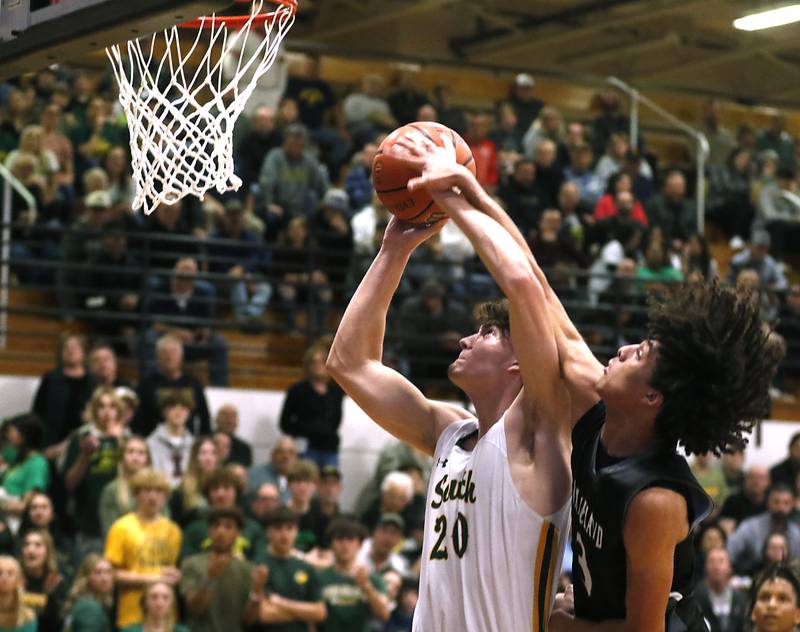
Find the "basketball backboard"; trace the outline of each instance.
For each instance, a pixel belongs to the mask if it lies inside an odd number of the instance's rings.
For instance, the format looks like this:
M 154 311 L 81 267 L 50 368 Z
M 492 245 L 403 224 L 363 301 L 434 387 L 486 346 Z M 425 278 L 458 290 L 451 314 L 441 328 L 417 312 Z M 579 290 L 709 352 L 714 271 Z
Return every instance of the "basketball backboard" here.
M 95 52 L 101 52 L 108 46 L 162 30 L 175 24 L 201 16 L 221 11 L 232 4 L 232 0 L 0 0 L 0 81 L 58 63 L 75 63 Z

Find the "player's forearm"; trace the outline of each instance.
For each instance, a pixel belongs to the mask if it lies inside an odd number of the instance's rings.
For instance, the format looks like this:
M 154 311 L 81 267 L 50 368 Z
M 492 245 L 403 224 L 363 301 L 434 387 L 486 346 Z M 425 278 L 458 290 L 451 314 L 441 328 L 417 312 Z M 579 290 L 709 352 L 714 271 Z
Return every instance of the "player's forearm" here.
M 547 280 L 533 254 L 527 241 L 517 226 L 502 206 L 472 177 L 468 180 L 468 184 L 462 192 L 469 203 L 499 223 L 509 234 L 523 252 L 543 288 L 550 288 Z
M 325 620 L 327 613 L 324 602 L 309 602 L 299 601 L 281 598 L 279 604 L 283 608 L 291 614 L 296 619 L 309 623 L 319 623 Z
M 366 590 L 364 590 L 370 608 L 374 617 L 381 621 L 387 621 L 390 616 L 390 611 L 388 601 L 386 597 L 375 589 L 371 584 Z
M 471 242 L 482 261 L 508 298 L 513 301 L 515 296 L 521 292 L 527 291 L 538 283 L 531 273 L 530 266 L 525 255 L 508 232 L 496 221 L 484 213 L 471 207 L 468 201 L 461 197 L 449 195 L 437 196 L 437 200 L 446 210 L 449 215 Z
M 399 284 L 410 254 L 396 250 L 382 248 L 365 275 L 349 304 L 340 322 L 328 359 L 328 368 L 333 374 L 354 369 L 364 362 L 381 360 L 387 313 L 393 296 Z

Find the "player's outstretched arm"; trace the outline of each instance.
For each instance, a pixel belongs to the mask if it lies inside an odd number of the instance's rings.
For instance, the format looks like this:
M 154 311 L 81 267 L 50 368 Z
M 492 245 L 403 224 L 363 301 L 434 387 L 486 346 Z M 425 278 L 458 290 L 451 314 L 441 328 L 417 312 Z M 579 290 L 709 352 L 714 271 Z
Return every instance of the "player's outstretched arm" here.
M 327 367 L 332 376 L 352 399 L 377 423 L 397 438 L 414 446 L 432 456 L 441 431 L 452 422 L 467 417 L 466 411 L 455 406 L 429 400 L 408 380 L 382 363 L 382 352 L 387 314 L 391 300 L 399 284 L 410 255 L 417 246 L 441 229 L 442 223 L 429 227 L 413 226 L 399 222 L 393 218 L 387 227 L 382 246 L 351 300 L 339 325 L 327 362 Z
M 444 192 L 457 187 L 472 207 L 486 214 L 504 228 L 524 254 L 534 274 L 545 292 L 546 302 L 550 316 L 554 324 L 562 375 L 569 391 L 572 405 L 571 421 L 575 423 L 599 399 L 594 387 L 602 373 L 603 367 L 593 354 L 572 322 L 556 294 L 551 287 L 520 230 L 506 212 L 478 182 L 474 175 L 466 168 L 456 163 L 447 164 L 443 161 L 440 168 L 425 169 L 422 175 L 408 182 L 409 189 L 425 188 L 429 190 Z M 422 168 L 429 153 L 438 151 L 426 139 L 409 135 L 408 139 L 401 139 L 397 144 L 419 160 L 418 167 Z M 443 136 L 445 151 L 449 150 L 447 137 Z
M 473 208 L 464 197 L 451 192 L 433 194 L 435 200 L 470 240 L 482 261 L 509 300 L 511 336 L 524 387 L 525 403 L 540 412 L 536 417 L 567 426 L 569 421 L 563 409 L 568 395 L 562 382 L 554 328 L 547 309 L 545 291 L 529 264 L 525 255 L 508 232 L 497 222 L 485 214 Z

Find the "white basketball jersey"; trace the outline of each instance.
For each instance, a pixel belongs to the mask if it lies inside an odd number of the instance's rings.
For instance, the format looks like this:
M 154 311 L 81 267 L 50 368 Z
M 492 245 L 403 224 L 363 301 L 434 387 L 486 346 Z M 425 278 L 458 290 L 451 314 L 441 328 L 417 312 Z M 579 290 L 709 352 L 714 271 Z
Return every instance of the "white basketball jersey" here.
M 503 416 L 477 443 L 471 452 L 457 446 L 458 441 L 478 430 L 478 421 L 467 420 L 450 424 L 439 438 L 428 489 L 419 598 L 414 617 L 413 630 L 419 632 L 544 632 L 554 598 L 565 544 L 569 534 L 570 500 L 554 515 L 543 517 L 534 512 L 520 496 L 511 478 Z

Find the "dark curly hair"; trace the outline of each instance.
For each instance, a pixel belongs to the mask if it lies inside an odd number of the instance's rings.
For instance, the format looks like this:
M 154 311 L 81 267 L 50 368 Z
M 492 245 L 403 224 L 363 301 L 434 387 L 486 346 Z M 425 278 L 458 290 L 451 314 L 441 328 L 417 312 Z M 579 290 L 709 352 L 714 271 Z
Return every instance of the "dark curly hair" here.
M 650 337 L 659 343 L 658 358 L 650 384 L 663 395 L 663 403 L 656 421 L 656 431 L 668 445 L 681 444 L 688 453 L 700 454 L 710 452 L 718 456 L 725 451 L 744 447 L 754 424 L 768 414 L 770 406 L 769 388 L 783 354 L 782 347 L 762 323 L 758 304 L 753 296 L 713 282 L 708 284 L 683 284 L 668 294 L 650 298 Z

